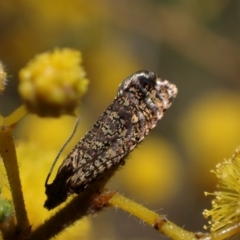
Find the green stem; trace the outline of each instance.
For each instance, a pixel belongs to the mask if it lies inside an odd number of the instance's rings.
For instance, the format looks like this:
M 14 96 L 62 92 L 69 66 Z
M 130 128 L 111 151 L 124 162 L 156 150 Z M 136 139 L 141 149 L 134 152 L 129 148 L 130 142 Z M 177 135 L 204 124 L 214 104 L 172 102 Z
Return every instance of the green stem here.
M 195 233 L 187 231 L 182 228 L 179 227 L 173 223 L 167 220 L 165 217 L 158 214 L 135 202 L 123 196 L 118 193 L 116 193 L 109 201 L 110 206 L 118 207 L 141 219 L 143 221 L 151 226 L 155 229 L 169 237 L 176 240 L 197 240 L 198 238 Z
M 8 126 L 8 127 L 13 126 L 18 122 L 27 114 L 28 114 L 28 110 L 26 109 L 25 105 L 21 105 L 21 106 L 17 108 L 14 112 L 12 112 L 9 116 L 5 117 L 2 123 L 0 122 L 1 125 Z
M 0 129 L 0 154 L 3 160 L 7 175 L 11 191 L 13 201 L 14 205 L 16 218 L 17 222 L 17 232 L 21 232 L 24 231 L 30 227 L 30 226 L 25 207 L 21 184 L 17 159 L 15 146 L 14 143 L 12 133 L 13 128 L 5 126 L 1 126 Z

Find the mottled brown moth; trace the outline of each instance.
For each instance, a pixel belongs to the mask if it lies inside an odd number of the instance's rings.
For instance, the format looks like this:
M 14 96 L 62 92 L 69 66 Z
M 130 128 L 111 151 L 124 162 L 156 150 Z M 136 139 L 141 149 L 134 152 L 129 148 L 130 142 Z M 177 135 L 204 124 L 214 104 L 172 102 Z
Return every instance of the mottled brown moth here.
M 175 85 L 170 83 L 166 80 L 162 81 L 159 77 L 152 72 L 144 71 L 139 71 L 126 78 L 120 85 L 116 97 L 110 105 L 93 126 L 80 141 L 76 145 L 67 157 L 63 162 L 59 169 L 55 179 L 51 184 L 45 183 L 47 199 L 44 206 L 48 209 L 52 209 L 65 201 L 70 194 L 74 193 L 78 194 L 85 190 L 89 185 L 102 178 L 109 171 L 118 165 L 124 162 L 125 157 L 143 140 L 150 130 L 154 128 L 165 112 L 171 105 L 177 94 L 177 89 Z

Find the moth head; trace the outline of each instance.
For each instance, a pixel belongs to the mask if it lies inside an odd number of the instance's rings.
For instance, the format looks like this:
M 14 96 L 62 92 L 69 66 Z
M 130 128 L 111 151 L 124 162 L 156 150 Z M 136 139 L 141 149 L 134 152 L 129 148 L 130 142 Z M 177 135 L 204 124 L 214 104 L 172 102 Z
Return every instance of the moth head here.
M 177 89 L 175 85 L 166 80 L 163 80 L 154 73 L 153 72 L 142 70 L 144 71 L 140 71 L 136 72 L 127 78 L 120 84 L 118 92 L 118 96 L 120 96 L 127 92 L 131 94 L 135 97 L 144 98 L 151 96 L 152 94 L 157 95 L 158 98 L 162 99 L 167 97 L 167 98 L 170 104 L 175 97 L 176 97 L 177 93 Z M 166 108 L 168 107 L 167 105 Z

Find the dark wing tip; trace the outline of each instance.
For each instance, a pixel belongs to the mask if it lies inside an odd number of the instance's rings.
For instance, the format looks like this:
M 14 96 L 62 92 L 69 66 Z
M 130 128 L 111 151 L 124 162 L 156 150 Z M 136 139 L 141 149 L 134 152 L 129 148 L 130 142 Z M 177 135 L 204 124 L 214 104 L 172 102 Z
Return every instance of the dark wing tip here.
M 46 187 L 46 191 L 45 192 L 47 196 L 47 198 L 44 204 L 44 207 L 49 210 L 51 210 L 53 209 L 62 203 L 65 202 L 69 194 L 68 193 L 64 187 L 60 188 L 53 183 L 45 186 Z

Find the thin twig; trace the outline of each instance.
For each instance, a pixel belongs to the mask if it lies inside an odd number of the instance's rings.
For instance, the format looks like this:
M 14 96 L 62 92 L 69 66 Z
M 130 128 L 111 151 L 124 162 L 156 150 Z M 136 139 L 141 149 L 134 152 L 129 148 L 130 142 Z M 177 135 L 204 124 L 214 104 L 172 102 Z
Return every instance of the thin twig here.
M 17 221 L 17 233 L 20 232 L 24 231 L 30 227 L 30 226 L 25 206 L 20 178 L 19 169 L 17 160 L 16 151 L 14 143 L 12 134 L 13 128 L 5 126 L 0 127 L 0 154 L 2 158 L 6 171 L 11 191 L 13 203 L 14 203 L 15 213 Z
M 4 118 L 2 125 L 9 126 L 7 127 L 13 126 L 19 122 L 24 116 L 28 114 L 28 112 L 25 106 L 26 105 L 22 105 L 19 107 L 8 116 Z
M 123 196 L 118 193 L 117 193 L 109 200 L 109 204 L 115 207 L 118 207 L 141 219 L 155 229 L 164 234 L 176 240 L 197 240 L 199 239 L 196 235 L 195 233 L 184 230 L 184 229 L 177 226 L 171 222 L 166 219 L 165 217 L 158 214 L 135 202 Z
M 75 222 L 88 215 L 101 210 L 101 208 L 95 209 L 93 205 L 94 201 L 93 200 L 97 197 L 95 196 L 100 194 L 100 189 L 102 189 L 105 185 L 122 163 L 118 163 L 111 169 L 106 173 L 105 177 L 95 182 L 88 187 L 85 191 L 81 193 L 76 197 L 71 200 L 65 207 L 60 210 L 53 216 L 33 231 L 29 239 L 30 240 L 34 240 L 51 239 L 70 226 Z

